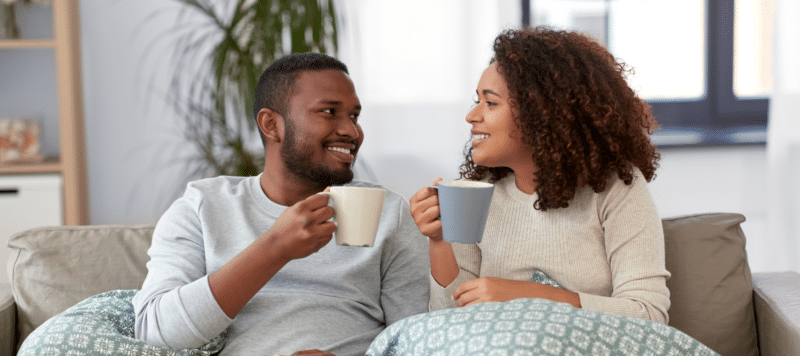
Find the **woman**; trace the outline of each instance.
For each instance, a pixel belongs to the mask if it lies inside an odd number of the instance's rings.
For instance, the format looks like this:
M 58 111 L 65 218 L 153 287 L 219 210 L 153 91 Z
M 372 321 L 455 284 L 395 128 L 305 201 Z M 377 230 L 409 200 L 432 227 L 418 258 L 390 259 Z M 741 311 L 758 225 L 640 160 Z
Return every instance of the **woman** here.
M 412 215 L 423 234 L 429 237 L 431 268 L 431 310 L 491 301 L 505 301 L 520 298 L 545 298 L 570 304 L 576 307 L 643 318 L 663 323 L 668 322 L 669 292 L 665 284 L 670 273 L 665 269 L 663 232 L 660 219 L 646 185 L 654 176 L 660 157 L 648 137 L 656 125 L 649 107 L 626 83 L 627 68 L 598 43 L 578 33 L 541 28 L 503 31 L 495 40 L 494 57 L 478 83 L 476 105 L 465 118 L 472 126 L 473 139 L 461 169 L 461 178 L 495 183 L 494 195 L 482 242 L 474 245 L 443 242 L 436 190 L 429 187 L 421 189 L 410 199 Z M 535 283 L 533 276 L 543 272 L 558 284 Z

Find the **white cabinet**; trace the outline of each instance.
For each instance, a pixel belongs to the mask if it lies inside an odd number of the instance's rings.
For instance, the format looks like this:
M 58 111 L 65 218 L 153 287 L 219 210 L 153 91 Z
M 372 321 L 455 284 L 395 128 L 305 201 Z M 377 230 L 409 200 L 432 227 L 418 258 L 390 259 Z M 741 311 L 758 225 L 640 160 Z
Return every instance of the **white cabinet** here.
M 10 250 L 7 246 L 8 238 L 16 232 L 35 227 L 61 225 L 63 220 L 62 207 L 63 198 L 62 194 L 63 184 L 61 175 L 55 174 L 33 175 L 5 176 L 0 177 L 0 267 L 3 271 L 0 275 L 0 283 L 9 283 L 7 268 Z

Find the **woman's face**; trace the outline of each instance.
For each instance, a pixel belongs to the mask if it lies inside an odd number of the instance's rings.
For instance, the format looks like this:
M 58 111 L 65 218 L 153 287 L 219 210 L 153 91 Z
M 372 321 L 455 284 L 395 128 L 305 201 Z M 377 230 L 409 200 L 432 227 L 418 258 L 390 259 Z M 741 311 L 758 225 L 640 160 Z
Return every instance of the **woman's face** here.
M 521 133 L 515 121 L 517 113 L 511 104 L 507 83 L 500 73 L 495 62 L 486 68 L 481 77 L 477 87 L 477 99 L 476 104 L 466 116 L 466 121 L 472 125 L 473 160 L 476 164 L 489 167 L 508 167 L 516 172 L 526 166 L 532 164 L 531 154 L 521 141 Z

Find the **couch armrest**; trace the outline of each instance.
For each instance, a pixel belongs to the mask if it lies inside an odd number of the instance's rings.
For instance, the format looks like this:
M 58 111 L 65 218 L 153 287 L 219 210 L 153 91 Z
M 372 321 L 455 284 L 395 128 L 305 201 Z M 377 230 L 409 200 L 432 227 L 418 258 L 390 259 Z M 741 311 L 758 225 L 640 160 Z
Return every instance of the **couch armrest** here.
M 16 305 L 11 288 L 10 284 L 0 284 L 0 355 L 13 355 L 15 350 L 16 336 L 16 328 L 17 324 L 16 317 Z
M 793 272 L 772 272 L 768 273 L 753 273 L 754 302 L 756 313 L 760 352 L 761 356 L 794 355 L 800 355 L 800 274 Z

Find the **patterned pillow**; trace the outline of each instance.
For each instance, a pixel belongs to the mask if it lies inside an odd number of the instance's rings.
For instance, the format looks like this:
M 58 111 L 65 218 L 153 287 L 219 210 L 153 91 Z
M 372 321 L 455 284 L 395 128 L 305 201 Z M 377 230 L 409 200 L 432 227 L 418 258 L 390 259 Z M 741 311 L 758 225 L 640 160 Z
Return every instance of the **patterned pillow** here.
M 389 326 L 375 339 L 368 350 L 367 355 L 592 355 L 718 355 L 714 351 L 675 328 L 648 320 L 576 308 L 566 304 L 543 299 L 518 299 L 504 303 L 496 302 L 478 304 L 467 307 L 440 310 L 408 317 Z
M 115 290 L 90 297 L 59 314 L 55 315 L 33 331 L 24 341 L 18 353 L 19 356 L 47 355 L 52 356 L 136 355 L 169 356 L 207 356 L 217 354 L 225 344 L 225 332 L 200 349 L 175 351 L 151 345 L 135 339 L 134 334 L 135 317 L 131 301 L 137 290 Z

